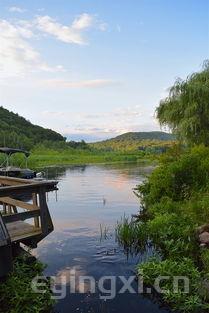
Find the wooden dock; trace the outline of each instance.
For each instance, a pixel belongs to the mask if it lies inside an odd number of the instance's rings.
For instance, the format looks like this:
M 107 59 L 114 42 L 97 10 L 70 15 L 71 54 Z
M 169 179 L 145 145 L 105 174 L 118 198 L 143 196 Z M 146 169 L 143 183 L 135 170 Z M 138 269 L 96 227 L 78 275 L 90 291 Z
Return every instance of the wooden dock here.
M 12 265 L 5 261 L 9 258 L 11 263 L 13 247 L 21 243 L 29 247 L 33 248 L 37 247 L 37 244 L 51 232 L 53 231 L 53 225 L 47 204 L 46 197 L 47 192 L 57 190 L 57 181 L 41 181 L 29 180 L 0 176 L 0 277 L 5 275 L 11 268 Z

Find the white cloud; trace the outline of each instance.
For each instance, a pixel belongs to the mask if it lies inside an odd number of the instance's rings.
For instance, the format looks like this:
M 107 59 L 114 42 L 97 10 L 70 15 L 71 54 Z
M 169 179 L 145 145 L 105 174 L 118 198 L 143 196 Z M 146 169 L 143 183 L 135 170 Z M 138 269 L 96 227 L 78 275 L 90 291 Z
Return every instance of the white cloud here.
M 58 22 L 53 18 L 47 15 L 43 16 L 38 16 L 35 21 L 36 27 L 42 32 L 50 35 L 63 42 L 67 43 L 71 43 L 80 45 L 87 44 L 87 42 L 83 35 L 85 31 L 93 27 L 102 31 L 106 31 L 108 24 L 97 20 L 95 16 L 85 13 L 83 13 L 75 18 L 70 25 L 64 25 Z
M 63 25 L 59 23 L 54 19 L 49 16 L 39 16 L 36 18 L 36 22 L 38 29 L 45 33 L 50 34 L 50 35 L 55 37 L 59 40 L 66 43 L 72 43 L 82 45 L 82 44 L 86 44 L 86 40 L 83 37 L 83 31 L 91 27 L 93 23 L 93 16 L 84 13 L 77 18 L 73 21 L 72 25 L 69 26 Z
M 23 13 L 26 12 L 26 9 L 20 8 L 21 7 L 12 6 L 11 8 L 10 6 L 8 10 L 11 12 Z
M 117 82 L 113 80 L 103 79 L 86 80 L 76 81 L 72 81 L 56 79 L 53 79 L 49 80 L 45 80 L 41 82 L 41 84 L 49 87 L 66 88 L 92 88 L 108 86 L 117 84 Z
M 46 63 L 41 59 L 39 52 L 34 49 L 31 45 L 28 40 L 33 36 L 33 32 L 27 28 L 14 25 L 5 20 L 0 20 L 0 43 L 1 41 L 0 50 L 0 77 L 23 76 L 25 73 L 33 71 L 54 71 L 60 70 L 60 67 L 56 67 L 52 68 Z
M 41 113 L 52 125 L 56 120 L 57 130 L 65 134 L 86 135 L 93 135 L 97 137 L 105 138 L 115 136 L 126 132 L 147 130 L 160 128 L 154 123 L 153 118 L 143 113 L 141 106 L 135 105 L 137 106 L 121 107 L 117 108 L 111 111 L 97 112 L 96 113 L 80 112 L 54 111 L 46 111 Z M 69 126 L 69 121 L 72 123 Z
M 51 67 L 42 58 L 38 50 L 33 47 L 32 40 L 40 39 L 48 34 L 65 43 L 72 43 L 82 45 L 87 43 L 83 35 L 85 31 L 92 27 L 100 29 L 101 23 L 97 21 L 96 16 L 84 13 L 75 18 L 73 22 L 69 26 L 59 23 L 54 19 L 47 15 L 43 16 L 39 16 L 31 20 L 16 20 L 11 21 L 0 19 L 0 78 L 5 77 L 10 77 L 23 76 L 27 73 L 31 72 L 42 71 L 52 72 L 65 71 L 62 65 L 59 65 Z M 96 79 L 94 80 L 76 82 L 60 81 L 50 82 L 47 84 L 62 86 L 68 88 L 91 87 L 102 86 L 110 84 L 109 80 Z M 23 12 L 23 9 L 13 6 L 8 9 L 12 12 Z
M 74 20 L 72 24 L 72 28 L 79 30 L 87 29 L 88 28 L 92 26 L 93 24 L 94 19 L 93 16 L 86 13 L 84 13 L 80 15 Z

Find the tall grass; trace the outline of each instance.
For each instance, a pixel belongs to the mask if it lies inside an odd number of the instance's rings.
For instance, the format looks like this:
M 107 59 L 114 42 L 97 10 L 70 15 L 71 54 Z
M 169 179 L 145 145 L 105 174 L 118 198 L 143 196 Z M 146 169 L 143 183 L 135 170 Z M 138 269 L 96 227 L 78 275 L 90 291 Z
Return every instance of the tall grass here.
M 116 235 L 116 239 L 121 246 L 123 247 L 126 252 L 127 253 L 131 254 L 135 254 L 141 251 L 141 252 L 145 251 L 147 243 L 148 237 L 147 231 L 143 225 L 137 222 L 133 218 L 129 218 L 124 215 L 121 219 L 121 220 L 117 222 L 115 229 Z
M 85 150 L 69 148 L 67 149 L 54 150 L 47 148 L 41 149 L 34 149 L 31 153 L 30 157 L 28 159 L 28 167 L 34 168 L 55 165 L 81 164 L 102 163 L 136 162 L 140 160 L 145 159 L 140 153 L 110 152 L 93 151 L 85 149 Z M 16 154 L 11 157 L 10 160 L 11 165 L 19 166 L 24 167 L 26 166 L 26 158 L 21 154 Z M 5 159 L 4 155 L 0 154 L 0 165 Z

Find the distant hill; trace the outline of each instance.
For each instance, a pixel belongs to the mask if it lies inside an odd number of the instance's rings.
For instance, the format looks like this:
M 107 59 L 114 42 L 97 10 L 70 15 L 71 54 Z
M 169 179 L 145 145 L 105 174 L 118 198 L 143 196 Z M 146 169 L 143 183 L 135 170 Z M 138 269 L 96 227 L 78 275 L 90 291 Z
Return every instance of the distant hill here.
M 174 140 L 174 136 L 171 134 L 165 132 L 157 131 L 151 131 L 149 132 L 130 132 L 123 134 L 111 139 L 107 140 L 108 141 L 118 141 L 135 140 L 139 141 L 140 140 L 154 140 L 167 141 Z
M 107 151 L 110 150 L 118 150 L 128 151 L 139 150 L 140 148 L 147 147 L 152 147 L 169 146 L 175 139 L 174 135 L 165 132 L 157 131 L 153 131 L 149 132 L 129 132 L 118 136 L 114 138 L 94 143 L 91 144 L 91 146 L 97 149 L 102 149 Z
M 33 124 L 29 121 L 22 117 L 0 106 L 0 146 L 5 146 L 17 148 L 31 149 L 35 145 L 45 141 L 62 142 L 66 141 L 64 137 L 58 133 L 50 129 L 46 129 L 42 127 Z

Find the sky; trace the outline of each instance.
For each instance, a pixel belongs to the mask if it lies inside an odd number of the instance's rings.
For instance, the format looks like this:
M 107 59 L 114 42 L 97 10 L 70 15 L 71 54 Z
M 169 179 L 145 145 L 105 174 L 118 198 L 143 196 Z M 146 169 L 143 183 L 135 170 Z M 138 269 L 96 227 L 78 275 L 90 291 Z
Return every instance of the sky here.
M 170 87 L 178 77 L 185 78 L 194 71 L 199 71 L 204 60 L 209 58 L 209 0 L 64 0 L 8 1 L 0 0 L 0 105 L 24 117 L 33 123 L 56 130 L 71 139 L 92 141 L 116 136 L 129 131 L 148 131 L 160 129 L 154 115 L 155 109 L 158 105 L 160 100 L 166 96 Z

